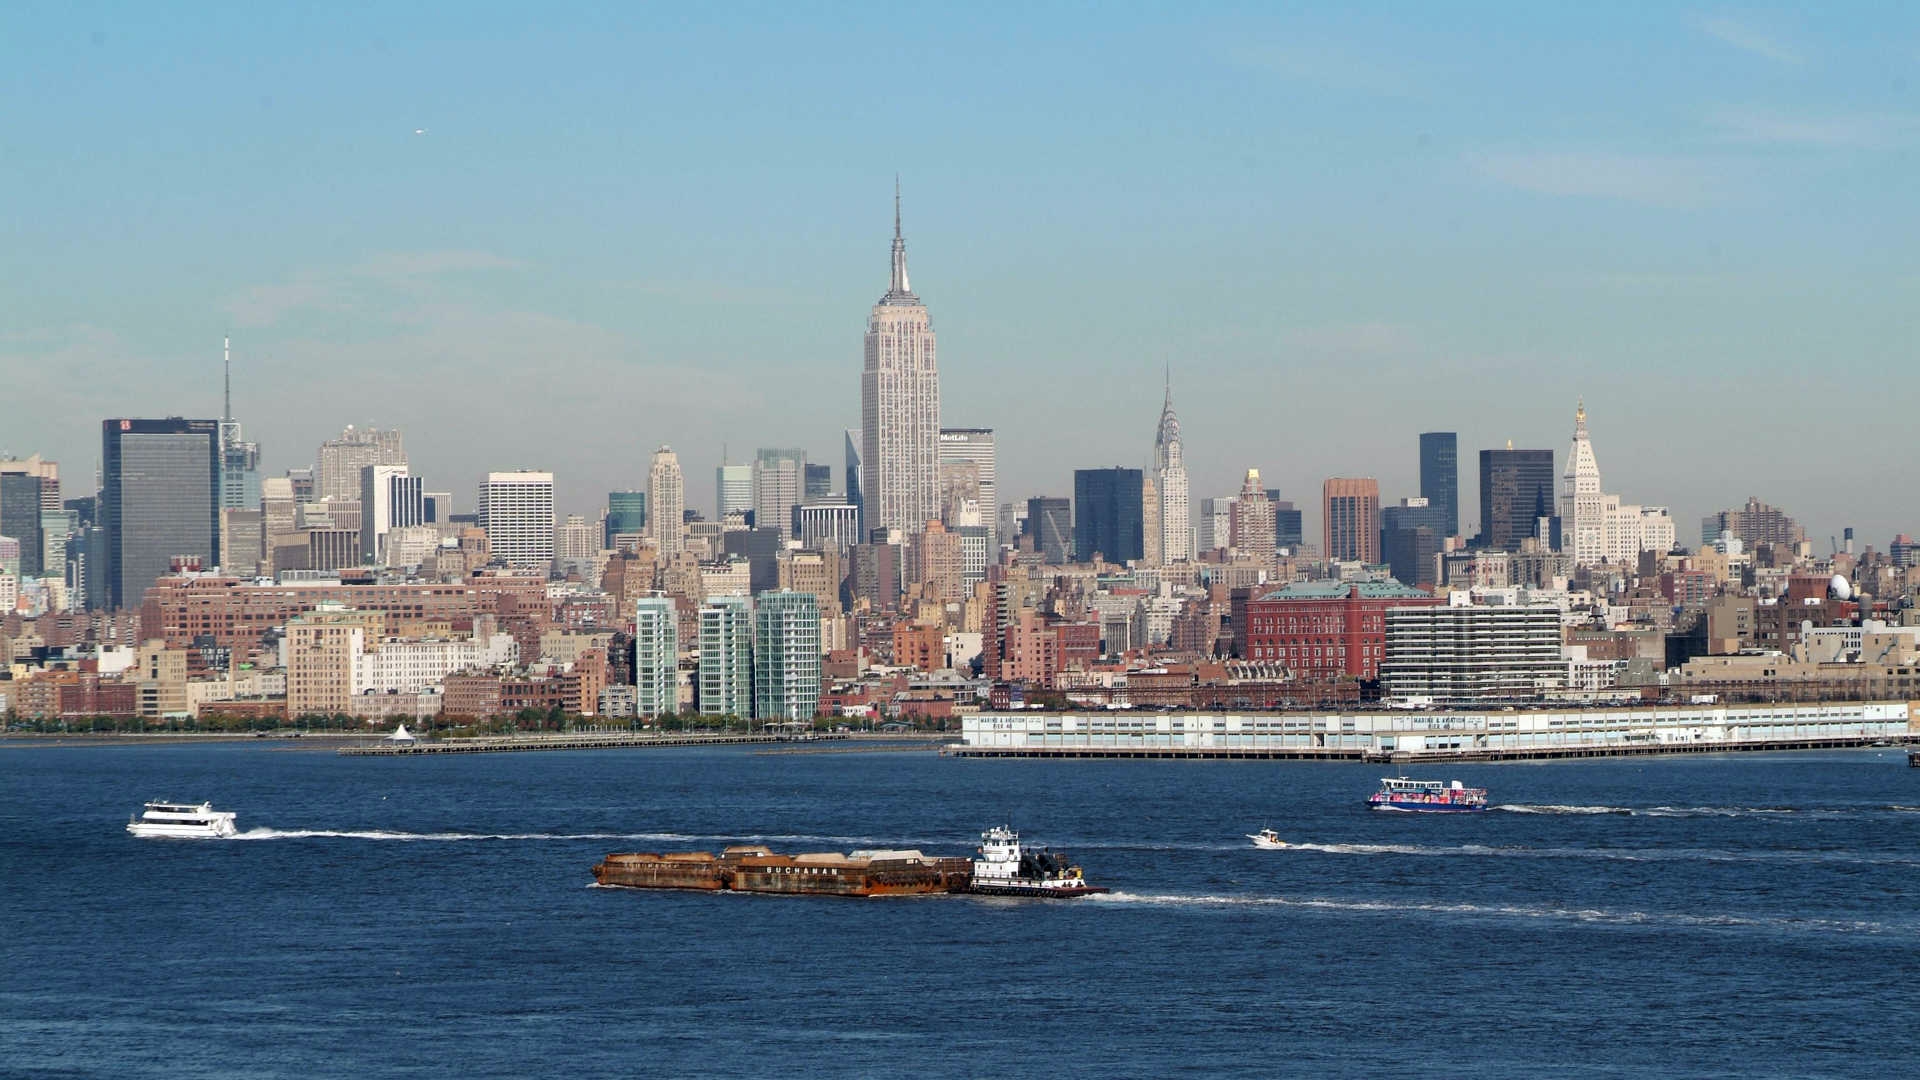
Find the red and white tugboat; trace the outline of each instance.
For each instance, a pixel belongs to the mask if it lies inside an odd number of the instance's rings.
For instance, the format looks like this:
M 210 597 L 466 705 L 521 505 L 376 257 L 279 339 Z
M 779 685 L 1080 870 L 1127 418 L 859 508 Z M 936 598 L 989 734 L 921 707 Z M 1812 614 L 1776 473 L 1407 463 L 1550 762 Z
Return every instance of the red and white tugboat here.
M 983 833 L 977 856 L 972 862 L 973 870 L 969 891 L 976 894 L 1023 897 L 1068 898 L 1108 892 L 1108 888 L 1089 885 L 1080 866 L 1069 864 L 1066 855 L 1053 853 L 1044 848 L 1034 850 L 1023 847 L 1016 832 L 1006 827 L 994 827 Z

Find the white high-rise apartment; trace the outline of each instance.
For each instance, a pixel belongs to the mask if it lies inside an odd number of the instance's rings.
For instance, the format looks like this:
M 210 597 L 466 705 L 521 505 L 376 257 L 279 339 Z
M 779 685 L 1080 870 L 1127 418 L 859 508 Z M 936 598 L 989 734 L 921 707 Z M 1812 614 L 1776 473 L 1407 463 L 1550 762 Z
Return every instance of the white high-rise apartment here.
M 676 453 L 664 444 L 653 454 L 649 482 L 649 509 L 646 533 L 655 540 L 661 557 L 666 560 L 684 550 L 684 479 Z
M 940 464 L 970 464 L 975 467 L 978 485 L 978 500 L 980 511 L 980 524 L 988 529 L 988 544 L 990 552 L 997 551 L 996 545 L 998 541 L 997 457 L 993 430 L 984 428 L 944 428 L 939 431 Z
M 698 711 L 704 715 L 749 718 L 752 714 L 753 669 L 752 664 L 752 605 L 745 596 L 716 596 L 705 601 L 699 611 L 699 622 Z
M 810 721 L 817 715 L 821 693 L 821 622 L 817 599 L 812 593 L 783 590 L 760 593 L 754 607 L 753 680 L 755 718 L 765 721 Z
M 486 533 L 493 558 L 515 568 L 548 570 L 553 562 L 556 519 L 554 512 L 554 475 L 550 472 L 512 471 L 508 472 L 490 472 L 478 492 L 478 525 Z
M 1622 504 L 1620 495 L 1605 493 L 1588 433 L 1583 401 L 1577 409 L 1573 441 L 1561 482 L 1562 547 L 1577 566 L 1634 563 L 1642 551 L 1668 552 L 1677 540 L 1673 522 L 1667 507 Z
M 1184 466 L 1180 427 L 1172 405 L 1169 372 L 1164 403 L 1155 442 L 1153 476 L 1159 502 L 1160 558 L 1165 564 L 1186 561 L 1193 557 L 1193 531 L 1190 522 L 1188 477 Z
M 749 512 L 753 509 L 753 467 L 747 464 L 723 464 L 716 469 L 716 520 L 724 523 L 730 514 Z
M 940 395 L 934 335 L 926 308 L 910 289 L 896 187 L 896 228 L 892 246 L 892 271 L 889 289 L 873 308 L 868 323 L 862 379 L 862 495 L 865 529 L 896 528 L 907 534 L 919 532 L 940 513 L 939 464 Z
M 753 480 L 755 523 L 756 528 L 777 528 L 783 541 L 792 538 L 792 508 L 803 501 L 806 454 L 804 450 L 763 448 L 758 451 L 753 467 Z
M 677 712 L 678 617 L 673 598 L 657 595 L 637 598 L 634 638 L 635 657 L 634 670 L 638 716 L 648 717 Z
M 588 523 L 582 515 L 567 515 L 563 524 L 556 529 L 556 559 L 564 563 L 571 562 L 575 563 L 592 560 L 597 553 L 600 531 Z

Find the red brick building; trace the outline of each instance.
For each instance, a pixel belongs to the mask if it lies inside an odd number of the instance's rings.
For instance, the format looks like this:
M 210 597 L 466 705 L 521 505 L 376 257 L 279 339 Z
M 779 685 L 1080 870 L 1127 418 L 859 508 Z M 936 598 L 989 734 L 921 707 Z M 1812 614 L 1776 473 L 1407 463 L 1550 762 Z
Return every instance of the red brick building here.
M 894 665 L 926 671 L 933 671 L 945 667 L 946 658 L 944 628 L 938 625 L 925 625 L 902 623 L 894 627 L 892 635 L 892 659 Z
M 1296 678 L 1307 681 L 1332 681 L 1344 676 L 1362 680 L 1377 680 L 1385 639 L 1385 612 L 1392 608 L 1439 605 L 1443 601 L 1427 593 L 1392 582 L 1319 582 L 1298 582 L 1247 600 L 1244 660 L 1282 663 Z

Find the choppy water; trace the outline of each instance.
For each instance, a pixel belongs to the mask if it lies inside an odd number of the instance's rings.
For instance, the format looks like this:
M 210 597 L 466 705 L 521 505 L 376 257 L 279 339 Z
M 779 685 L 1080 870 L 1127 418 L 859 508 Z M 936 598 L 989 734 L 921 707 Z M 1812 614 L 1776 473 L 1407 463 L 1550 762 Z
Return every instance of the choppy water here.
M 1412 1066 L 1473 1068 L 1479 1076 L 1896 1076 L 1910 1073 L 1920 1035 L 1920 775 L 1895 751 L 1464 766 L 1429 775 L 1491 787 L 1495 813 L 1433 816 L 1366 812 L 1375 769 L 1311 763 L 946 760 L 924 753 L 768 756 L 737 748 L 369 759 L 243 745 L 0 749 L 0 1073 L 37 1076 L 734 1075 L 1381 1075 Z M 964 853 L 981 827 L 1005 820 L 1074 855 L 1113 895 L 1054 904 L 948 896 L 860 901 L 591 889 L 590 865 L 605 851 L 710 848 L 750 839 L 797 851 L 897 845 Z M 209 799 L 242 815 L 234 841 L 140 841 L 123 832 L 128 813 L 156 798 Z M 1270 823 L 1299 849 L 1255 851 L 1242 836 Z

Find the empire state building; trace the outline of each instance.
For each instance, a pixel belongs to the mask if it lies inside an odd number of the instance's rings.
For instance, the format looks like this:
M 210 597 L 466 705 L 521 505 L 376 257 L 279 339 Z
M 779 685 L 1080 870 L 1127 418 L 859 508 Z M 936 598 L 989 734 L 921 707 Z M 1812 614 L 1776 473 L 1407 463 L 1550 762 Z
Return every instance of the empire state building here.
M 910 289 L 901 227 L 898 183 L 890 287 L 872 310 L 867 326 L 862 384 L 862 491 L 865 529 L 898 529 L 907 534 L 920 532 L 940 514 L 939 465 L 940 395 L 934 335 L 926 308 Z

